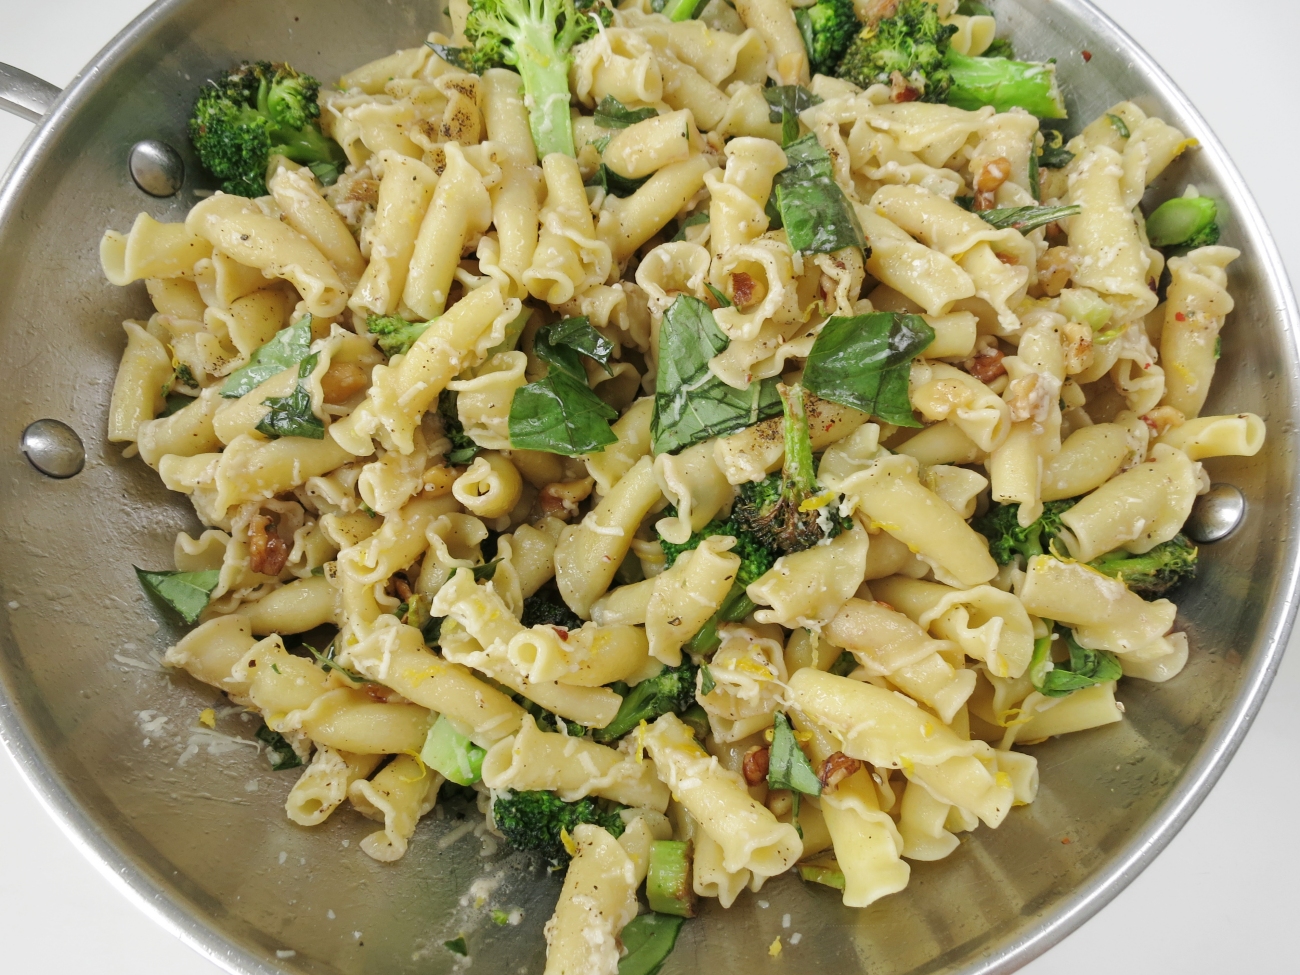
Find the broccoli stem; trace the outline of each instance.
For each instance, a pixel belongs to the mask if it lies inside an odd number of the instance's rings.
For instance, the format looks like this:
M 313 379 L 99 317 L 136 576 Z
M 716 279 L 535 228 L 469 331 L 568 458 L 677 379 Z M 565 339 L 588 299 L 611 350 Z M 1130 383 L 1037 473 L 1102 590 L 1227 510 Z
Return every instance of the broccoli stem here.
M 470 785 L 480 780 L 483 759 L 486 753 L 484 749 L 472 743 L 467 735 L 461 734 L 445 716 L 439 716 L 430 729 L 420 755 L 421 760 L 429 767 L 441 774 L 449 781 L 465 786 Z
M 1181 197 L 1168 200 L 1155 209 L 1146 220 L 1146 229 L 1150 244 L 1155 247 L 1182 245 L 1205 233 L 1217 223 L 1217 205 L 1212 198 L 1199 196 L 1195 197 Z
M 646 883 L 646 894 L 650 908 L 658 913 L 690 918 L 695 915 L 695 896 L 691 881 L 691 853 L 689 841 L 652 841 Z
M 539 159 L 555 151 L 576 158 L 576 152 L 570 110 L 570 92 L 568 79 L 569 57 L 559 55 L 555 50 L 553 38 L 530 37 L 517 45 L 520 55 L 515 66 L 523 80 L 529 113 L 531 131 Z
M 843 873 L 836 862 L 824 863 L 814 861 L 798 865 L 799 876 L 805 881 L 826 885 L 843 891 L 845 884 L 845 878 Z
M 717 611 L 685 645 L 686 652 L 694 656 L 709 657 L 720 644 L 719 626 L 723 623 L 740 621 L 756 610 L 756 604 L 748 598 L 744 586 L 737 580 L 724 598 Z
M 945 55 L 945 63 L 951 75 L 952 82 L 944 102 L 969 111 L 991 104 L 999 114 L 1018 106 L 1041 118 L 1065 118 L 1067 114 L 1056 78 L 1054 64 L 1015 61 L 1003 58 L 975 57 L 959 54 L 949 48 Z
M 680 22 L 696 18 L 707 3 L 707 0 L 666 0 L 660 12 L 674 22 Z
M 807 497 L 817 494 L 818 488 L 802 385 L 797 383 L 789 387 L 783 385 L 778 387 L 785 413 L 784 430 L 785 456 L 783 466 L 784 490 L 788 493 L 797 492 L 798 497 Z

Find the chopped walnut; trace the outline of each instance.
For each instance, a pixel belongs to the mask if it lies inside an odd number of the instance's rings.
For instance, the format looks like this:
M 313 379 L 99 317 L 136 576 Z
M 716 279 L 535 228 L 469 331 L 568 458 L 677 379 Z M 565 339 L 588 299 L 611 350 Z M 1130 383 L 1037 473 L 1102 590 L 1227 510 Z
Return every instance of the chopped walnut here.
M 973 377 L 986 384 L 1005 374 L 1006 370 L 1003 364 L 1004 354 L 1000 349 L 993 347 L 980 350 L 973 356 L 962 363 L 966 371 Z
M 908 79 L 903 76 L 900 71 L 895 70 L 890 74 L 891 90 L 891 102 L 900 103 L 915 101 L 920 98 L 923 92 L 911 84 Z
M 1091 366 L 1093 361 L 1093 331 L 1087 324 L 1067 321 L 1061 328 L 1060 336 L 1064 357 L 1066 375 L 1075 375 L 1082 372 Z
M 732 300 L 738 308 L 745 309 L 753 300 L 757 289 L 755 281 L 748 273 L 737 271 L 731 275 Z
M 274 518 L 259 512 L 250 519 L 248 529 L 249 564 L 252 571 L 269 576 L 277 576 L 282 572 L 290 554 L 289 544 L 276 533 L 277 522 Z
M 1049 297 L 1057 297 L 1065 287 L 1075 270 L 1075 255 L 1071 248 L 1064 246 L 1050 247 L 1039 259 L 1037 267 L 1038 275 L 1038 284 L 1044 294 Z
M 996 192 L 1011 175 L 1011 163 L 1006 157 L 998 157 L 986 163 L 975 176 L 974 185 L 975 192 L 974 209 L 982 211 L 994 209 L 996 205 Z
M 861 760 L 847 756 L 840 750 L 829 755 L 821 764 L 818 770 L 818 778 L 824 790 L 833 790 L 841 781 L 859 771 L 864 765 Z
M 367 388 L 369 381 L 367 373 L 359 364 L 351 362 L 332 362 L 320 380 L 325 402 L 331 404 L 340 404 Z
M 539 504 L 545 514 L 566 520 L 577 513 L 579 504 L 589 496 L 594 486 L 594 478 L 589 477 L 571 481 L 551 483 L 542 488 L 539 495 Z
M 391 582 L 393 591 L 396 596 L 404 602 L 409 602 L 412 595 L 413 591 L 407 578 L 404 575 L 398 574 L 393 576 Z
M 1186 418 L 1182 412 L 1176 408 L 1168 405 L 1164 405 L 1156 407 L 1141 417 L 1145 424 L 1151 429 L 1153 437 L 1160 437 L 1170 430 L 1181 426 L 1186 422 Z
M 745 753 L 742 763 L 742 769 L 744 777 L 747 783 L 752 786 L 758 785 L 767 779 L 769 766 L 770 750 L 767 746 L 754 746 Z
M 1041 423 L 1047 419 L 1052 403 L 1052 395 L 1038 373 L 1031 373 L 1009 382 L 1004 396 L 1009 408 L 1011 422 L 1031 420 Z

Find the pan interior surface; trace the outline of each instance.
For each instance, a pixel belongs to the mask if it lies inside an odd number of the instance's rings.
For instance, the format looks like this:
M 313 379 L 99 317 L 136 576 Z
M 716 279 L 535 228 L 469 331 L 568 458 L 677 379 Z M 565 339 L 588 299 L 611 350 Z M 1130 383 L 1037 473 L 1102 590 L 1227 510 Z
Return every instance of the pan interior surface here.
M 542 970 L 543 930 L 563 881 L 504 849 L 491 855 L 473 833 L 440 847 L 465 821 L 441 810 L 423 821 L 405 859 L 392 866 L 373 861 L 356 846 L 375 826 L 345 809 L 312 831 L 290 824 L 282 810 L 294 773 L 274 773 L 247 742 L 257 723 L 226 713 L 213 736 L 198 729 L 199 712 L 229 704 L 213 690 L 163 670 L 158 659 L 180 633 L 139 590 L 132 567 L 170 568 L 175 533 L 199 527 L 186 501 L 164 490 L 153 472 L 104 440 L 108 401 L 124 338 L 120 322 L 151 312 L 143 284 L 114 289 L 99 272 L 98 242 L 105 227 L 126 230 L 141 210 L 162 221 L 180 221 L 204 184 L 184 132 L 187 113 L 201 82 L 241 58 L 283 60 L 325 79 L 421 39 L 444 24 L 440 5 L 399 0 L 361 6 L 339 0 L 174 1 L 151 7 L 78 79 L 0 190 L 0 378 L 7 392 L 0 423 L 0 533 L 5 552 L 0 583 L 0 734 L 48 805 L 106 871 L 125 881 L 157 917 L 231 972 L 437 973 L 457 967 L 442 942 L 465 933 L 479 965 L 493 972 Z M 1259 213 L 1214 138 L 1169 81 L 1110 22 L 1082 0 L 1002 0 L 997 15 L 1022 57 L 1056 57 L 1073 119 L 1089 120 L 1125 97 L 1202 140 L 1158 179 L 1148 200 L 1174 195 L 1189 181 L 1227 203 L 1223 243 L 1242 249 L 1228 285 L 1236 301 L 1207 414 L 1246 409 L 1266 418 L 1270 440 L 1258 456 L 1206 461 L 1212 481 L 1234 484 L 1246 497 L 1246 519 L 1228 539 L 1203 547 L 1200 577 L 1174 595 L 1193 650 L 1186 671 L 1168 684 L 1123 682 L 1124 722 L 1031 747 L 1043 774 L 1037 802 L 1014 811 L 1000 829 L 965 834 L 958 852 L 938 863 L 913 863 L 911 885 L 865 910 L 843 908 L 835 892 L 783 875 L 725 912 L 712 905 L 686 927 L 664 972 L 833 969 L 885 974 L 1010 971 L 1067 934 L 1133 878 L 1192 812 L 1239 742 L 1277 664 L 1295 609 L 1293 402 L 1300 400 L 1293 299 Z M 42 477 L 17 449 L 24 428 L 42 417 L 67 422 L 86 444 L 86 469 L 65 481 Z M 145 196 L 130 178 L 126 155 L 142 139 L 159 139 L 182 152 L 187 176 L 182 192 L 167 200 Z M 493 925 L 494 907 L 523 909 L 519 926 Z M 775 962 L 767 953 L 774 936 L 803 935 Z M 468 892 L 477 879 L 493 891 L 482 905 Z

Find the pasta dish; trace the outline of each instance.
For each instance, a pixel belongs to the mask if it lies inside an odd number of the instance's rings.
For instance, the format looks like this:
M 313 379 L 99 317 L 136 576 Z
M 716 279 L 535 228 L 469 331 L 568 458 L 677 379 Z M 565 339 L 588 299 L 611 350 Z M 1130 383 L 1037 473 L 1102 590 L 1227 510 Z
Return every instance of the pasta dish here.
M 1053 62 L 1020 61 L 986 6 L 966 0 L 624 0 L 452 0 L 451 31 L 352 70 L 327 86 L 285 64 L 242 63 L 198 90 L 189 136 L 215 183 L 177 224 L 140 214 L 128 231 L 107 230 L 99 253 L 110 283 L 146 289 L 155 313 L 129 322 L 108 416 L 109 436 L 191 501 L 203 530 L 176 536 L 173 568 L 136 569 L 143 587 L 190 626 L 164 659 L 262 721 L 257 736 L 274 769 L 298 769 L 284 808 L 294 824 L 318 826 L 345 804 L 377 824 L 358 846 L 376 861 L 399 861 L 439 803 L 473 814 L 464 827 L 565 874 L 546 932 L 548 975 L 654 973 L 703 897 L 726 907 L 788 870 L 856 908 L 905 889 L 912 862 L 947 858 L 969 830 L 1009 827 L 1039 787 L 1034 743 L 1124 720 L 1120 680 L 1170 681 L 1190 654 L 1170 597 L 1196 571 L 1197 549 L 1181 532 L 1208 480 L 1199 461 L 1259 452 L 1265 424 L 1254 414 L 1203 415 L 1232 302 L 1217 203 L 1169 169 L 1196 141 L 1126 100 L 1081 127 L 1067 117 Z M 519 912 L 486 903 L 444 948 L 470 960 L 480 924 L 519 924 Z M 231 715 L 208 708 L 196 720 L 211 730 Z

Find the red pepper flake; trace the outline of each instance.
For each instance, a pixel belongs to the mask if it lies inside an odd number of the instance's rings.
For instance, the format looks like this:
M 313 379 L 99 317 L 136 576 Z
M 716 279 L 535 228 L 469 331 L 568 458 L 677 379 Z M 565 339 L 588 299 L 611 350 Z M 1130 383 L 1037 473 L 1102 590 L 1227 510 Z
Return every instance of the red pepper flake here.
M 569 639 L 569 632 L 567 628 L 559 626 L 552 625 L 552 627 L 556 632 L 560 639 L 566 641 Z
M 1071 839 L 1068 837 L 1066 837 L 1061 840 L 1062 845 L 1068 845 L 1071 843 Z
M 1092 58 L 1092 54 L 1088 49 L 1083 49 L 1081 52 L 1083 58 L 1085 62 L 1090 62 Z
M 1184 313 L 1178 311 L 1175 315 L 1175 319 L 1180 322 L 1186 321 L 1186 317 Z

